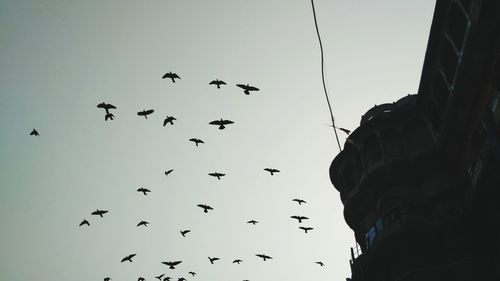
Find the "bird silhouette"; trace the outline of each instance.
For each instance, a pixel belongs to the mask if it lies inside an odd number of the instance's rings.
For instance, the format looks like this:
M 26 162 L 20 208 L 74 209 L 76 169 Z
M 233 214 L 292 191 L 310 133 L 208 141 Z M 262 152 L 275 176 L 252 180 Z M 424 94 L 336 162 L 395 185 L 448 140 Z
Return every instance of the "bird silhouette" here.
M 113 280 L 109 277 L 105 277 L 104 280 L 104 281 L 108 281 Z
M 226 128 L 225 125 L 233 124 L 234 122 L 230 120 L 225 120 L 221 118 L 220 120 L 215 120 L 208 123 L 211 125 L 217 125 L 219 130 L 222 130 Z
M 89 224 L 88 220 L 85 219 L 78 225 L 81 226 L 85 225 L 90 226 L 90 222 Z
M 309 227 L 298 227 L 301 229 L 305 231 L 305 233 L 308 233 L 309 230 L 313 230 L 315 228 Z
M 263 254 L 256 254 L 256 256 L 262 258 L 264 262 L 265 261 L 268 259 L 273 259 L 273 258 L 267 255 Z
M 171 124 L 169 125 L 174 125 L 173 121 L 178 120 L 175 117 L 171 116 L 167 116 L 167 118 L 165 119 L 163 123 L 163 127 L 164 127 L 169 123 Z
M 201 140 L 196 138 L 192 138 L 188 140 L 191 141 L 195 143 L 197 147 L 199 143 L 205 143 Z
M 216 79 L 216 80 L 211 81 L 209 84 L 210 85 L 216 85 L 219 90 L 221 85 L 226 85 L 226 83 L 224 81 Z
M 225 176 L 225 174 L 217 172 L 213 172 L 215 173 L 209 173 L 208 175 L 215 177 L 220 180 L 221 178 L 221 177 Z
M 235 85 L 243 89 L 244 89 L 244 93 L 247 95 L 251 94 L 250 93 L 250 91 L 259 91 L 259 89 L 253 86 L 251 86 L 248 84 L 244 85 L 246 84 L 237 84 Z
M 108 113 L 109 109 L 116 109 L 116 107 L 114 105 L 105 103 L 106 102 L 103 102 L 97 105 L 98 109 L 99 108 L 105 109 L 106 113 Z
M 198 204 L 197 206 L 201 208 L 203 208 L 205 213 L 208 213 L 208 210 L 213 210 L 213 208 L 211 206 L 203 204 Z
M 185 281 L 187 280 L 183 277 L 181 277 L 177 279 L 179 280 L 177 281 Z
M 173 173 L 174 169 L 169 169 L 171 170 L 165 171 L 165 175 L 168 176 L 172 171 Z
M 193 277 L 197 274 L 195 272 L 191 271 L 187 274 L 191 274 Z
M 145 278 L 141 277 L 139 277 L 137 281 L 145 281 Z
M 105 116 L 105 121 L 109 120 L 107 119 L 114 120 L 114 115 L 111 113 L 107 113 Z
M 307 202 L 301 199 L 292 199 L 294 200 L 291 200 L 296 202 L 300 205 L 303 203 L 307 203 Z
M 142 225 L 146 227 L 148 227 L 146 226 L 150 223 L 148 222 L 143 220 L 141 221 L 137 224 L 137 228 L 138 227 Z
M 145 195 L 147 195 L 147 193 L 151 192 L 149 189 L 143 188 L 142 187 L 136 190 L 139 192 L 141 192 Z
M 209 260 L 211 264 L 215 264 L 213 263 L 221 258 L 216 257 L 210 258 L 212 257 L 208 257 Z
M 297 219 L 299 223 L 302 223 L 302 220 L 310 219 L 308 217 L 302 216 L 291 216 L 291 218 L 296 219 Z
M 314 263 L 321 265 L 319 266 L 324 266 L 324 263 L 320 261 L 318 261 Z
M 39 136 L 39 134 L 37 130 L 35 129 L 33 129 L 30 133 L 30 135 Z
M 181 230 L 180 232 L 183 237 L 185 237 L 186 234 L 192 231 L 190 230 Z
M 253 224 L 254 225 L 258 223 L 258 221 L 252 220 L 251 220 L 246 223 Z
M 231 263 L 235 263 L 239 264 L 243 261 L 241 259 L 237 259 L 235 260 Z
M 155 276 L 155 278 L 159 279 L 161 281 L 162 277 L 166 274 L 162 274 L 158 276 Z
M 175 269 L 175 266 L 179 265 L 182 261 L 175 261 L 173 262 L 170 261 L 166 262 L 161 262 L 164 264 L 168 266 L 169 266 L 170 269 Z
M 173 83 L 175 83 L 175 79 L 182 79 L 175 73 L 169 72 L 165 74 L 164 74 L 162 78 L 162 79 L 169 78 L 171 79 Z
M 273 173 L 278 173 L 281 171 L 273 168 L 266 168 L 263 170 L 270 172 L 271 176 L 275 174 Z
M 142 116 L 146 117 L 145 118 L 146 120 L 147 118 L 147 116 L 153 113 L 155 111 L 152 109 L 148 109 L 150 110 L 144 110 L 137 112 L 137 115 Z
M 132 262 L 132 258 L 137 255 L 135 254 L 131 254 L 125 257 L 121 260 L 122 263 L 126 261 Z
M 166 276 L 168 277 L 163 278 L 163 281 L 170 281 L 171 279 L 171 277 Z
M 100 108 L 104 109 L 106 113 L 105 117 L 105 121 L 109 120 L 108 119 L 112 120 L 114 119 L 114 115 L 108 111 L 111 109 L 116 109 L 115 105 L 109 104 L 103 102 L 99 104 L 98 103 L 97 107 Z
M 91 213 L 91 215 L 100 215 L 98 216 L 103 217 L 104 213 L 105 214 L 109 212 L 106 210 L 101 210 L 97 209 L 97 210 Z

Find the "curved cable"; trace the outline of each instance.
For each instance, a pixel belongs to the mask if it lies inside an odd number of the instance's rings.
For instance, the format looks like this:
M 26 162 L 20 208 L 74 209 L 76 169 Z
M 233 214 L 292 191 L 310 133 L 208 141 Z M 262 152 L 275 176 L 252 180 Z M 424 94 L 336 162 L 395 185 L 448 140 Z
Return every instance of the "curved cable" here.
M 322 82 L 324 91 L 328 106 L 334 131 L 337 143 L 340 151 L 342 150 L 341 147 L 336 128 L 333 114 L 332 109 L 328 95 L 327 90 L 325 83 L 324 66 L 324 53 L 321 38 L 318 27 L 315 9 L 314 2 L 314 0 L 311 0 L 312 9 L 313 13 L 314 21 L 317 35 L 320 47 L 321 55 L 321 68 Z

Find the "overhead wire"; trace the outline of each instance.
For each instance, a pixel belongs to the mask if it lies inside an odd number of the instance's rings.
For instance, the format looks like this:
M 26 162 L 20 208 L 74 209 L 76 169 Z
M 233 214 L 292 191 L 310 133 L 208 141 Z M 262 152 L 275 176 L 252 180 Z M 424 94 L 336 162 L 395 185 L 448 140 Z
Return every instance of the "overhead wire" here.
M 332 109 L 325 82 L 324 65 L 324 52 L 321 37 L 319 31 L 317 20 L 316 12 L 315 9 L 314 0 L 311 0 L 311 4 L 312 8 L 314 21 L 317 35 L 319 43 L 321 55 L 321 69 L 322 83 L 331 118 L 332 124 L 334 131 L 337 143 L 340 151 L 342 150 L 340 142 L 338 136 Z

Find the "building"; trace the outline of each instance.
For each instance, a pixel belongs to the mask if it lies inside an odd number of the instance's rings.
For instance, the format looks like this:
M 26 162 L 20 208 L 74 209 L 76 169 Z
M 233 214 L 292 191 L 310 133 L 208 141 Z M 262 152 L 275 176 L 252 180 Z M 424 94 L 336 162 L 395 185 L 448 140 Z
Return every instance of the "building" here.
M 360 126 L 351 133 L 342 150 L 335 158 L 330 167 L 330 178 L 344 205 L 344 217 L 350 228 L 354 230 L 357 243 L 351 250 L 352 281 L 431 281 L 500 280 L 500 5 L 500 0 L 437 0 L 418 92 L 418 94 L 404 97 L 397 102 L 375 106 L 362 116 Z

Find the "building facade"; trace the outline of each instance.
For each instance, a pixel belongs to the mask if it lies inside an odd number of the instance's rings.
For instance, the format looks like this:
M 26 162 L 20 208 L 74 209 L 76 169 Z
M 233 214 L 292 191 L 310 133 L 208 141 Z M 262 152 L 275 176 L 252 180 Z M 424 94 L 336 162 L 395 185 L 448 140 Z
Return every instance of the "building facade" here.
M 330 178 L 344 205 L 344 218 L 355 234 L 357 245 L 351 249 L 352 281 L 388 281 L 447 280 L 451 281 L 500 280 L 500 18 L 500 0 L 437 0 L 423 67 L 418 94 L 406 96 L 393 103 L 375 106 L 362 116 L 360 126 L 351 133 L 342 150 L 335 158 L 330 167 Z

